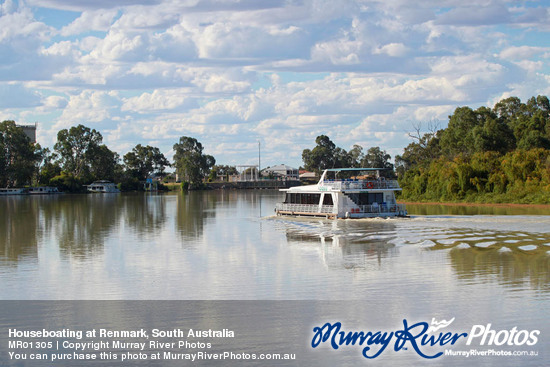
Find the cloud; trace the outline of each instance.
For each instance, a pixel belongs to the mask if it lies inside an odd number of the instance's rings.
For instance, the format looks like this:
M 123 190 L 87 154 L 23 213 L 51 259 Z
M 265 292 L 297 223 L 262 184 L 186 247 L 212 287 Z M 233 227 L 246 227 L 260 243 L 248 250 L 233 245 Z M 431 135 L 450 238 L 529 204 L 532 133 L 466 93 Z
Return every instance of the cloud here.
M 120 115 L 118 112 L 120 104 L 120 98 L 116 92 L 106 92 L 100 91 L 86 90 L 78 94 L 70 96 L 67 104 L 54 127 L 58 129 L 66 128 L 80 124 L 86 125 L 93 128 L 98 127 L 111 127 L 114 121 L 120 120 Z
M 58 130 L 81 123 L 100 130 L 109 146 L 123 154 L 137 144 L 153 142 L 167 153 L 181 135 L 192 136 L 201 141 L 207 150 L 219 154 L 218 163 L 246 163 L 256 160 L 255 144 L 260 139 L 266 164 L 288 163 L 295 166 L 301 165 L 301 150 L 313 147 L 316 135 L 327 134 L 338 145 L 348 149 L 357 141 L 366 148 L 379 145 L 395 156 L 408 142 L 406 132 L 413 122 L 440 119 L 445 126 L 448 116 L 458 106 L 490 105 L 501 96 L 516 95 L 523 99 L 550 92 L 549 50 L 546 46 L 550 21 L 549 8 L 541 3 L 516 3 L 503 0 L 449 0 L 441 3 L 425 0 L 411 1 L 249 0 L 139 0 L 107 1 L 28 0 L 21 2 L 6 0 L 0 6 L 0 94 L 4 114 L 19 121 L 38 119 L 43 134 L 52 142 Z M 44 6 L 54 11 L 42 11 Z
M 460 6 L 452 9 L 440 15 L 435 23 L 442 24 L 460 26 L 475 26 L 501 24 L 505 24 L 511 20 L 511 15 L 509 9 L 503 4 L 491 4 L 486 6 L 481 5 L 471 6 Z
M 118 12 L 116 9 L 99 9 L 101 10 L 89 11 L 84 11 L 81 16 L 68 25 L 62 28 L 60 32 L 63 36 L 75 35 L 92 31 L 102 31 L 107 32 L 111 26 L 114 19 Z
M 388 56 L 395 57 L 402 57 L 406 55 L 408 51 L 408 49 L 404 44 L 400 43 L 391 43 L 380 47 L 375 50 L 374 51 L 375 54 L 387 54 Z
M 196 106 L 196 102 L 189 100 L 191 99 L 187 94 L 185 90 L 179 89 L 174 89 L 170 90 L 156 90 L 152 93 L 144 93 L 137 97 L 125 99 L 121 107 L 120 106 L 121 111 L 133 111 L 142 114 L 157 111 L 166 111 L 175 110 L 191 106 Z
M 127 6 L 138 5 L 145 5 L 160 4 L 162 0 L 119 0 L 115 1 L 107 0 L 37 0 L 27 0 L 28 4 L 35 7 L 40 7 L 64 10 L 77 11 L 82 11 L 102 9 L 108 9 Z
M 527 58 L 531 58 L 538 55 L 543 54 L 550 52 L 550 47 L 523 46 L 512 46 L 504 49 L 499 53 L 499 57 L 509 60 L 521 60 Z

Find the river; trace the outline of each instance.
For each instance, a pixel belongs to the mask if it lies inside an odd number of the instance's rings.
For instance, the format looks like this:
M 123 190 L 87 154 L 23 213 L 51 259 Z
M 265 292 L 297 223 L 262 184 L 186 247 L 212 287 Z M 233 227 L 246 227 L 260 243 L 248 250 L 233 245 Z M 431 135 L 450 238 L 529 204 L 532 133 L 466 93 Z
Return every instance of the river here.
M 550 303 L 550 210 L 503 207 L 430 206 L 415 204 L 408 207 L 411 218 L 389 219 L 337 220 L 298 219 L 273 217 L 273 208 L 282 195 L 277 191 L 251 190 L 155 194 L 115 194 L 0 197 L 0 300 L 191 300 L 274 301 L 263 305 L 292 304 L 299 320 L 308 319 L 307 333 L 316 322 L 341 320 L 358 329 L 366 324 L 378 326 L 380 330 L 402 326 L 403 319 L 427 321 L 455 319 L 456 330 L 491 323 L 496 329 L 540 330 L 540 335 L 534 349 L 539 355 L 520 359 L 520 365 L 544 365 L 549 363 L 550 330 L 547 313 Z M 322 360 L 352 365 L 364 357 L 344 354 L 324 348 Z M 395 365 L 410 365 L 411 353 L 391 351 L 385 359 Z M 494 358 L 479 359 L 486 365 L 518 365 L 518 359 Z M 470 365 L 469 358 L 446 357 L 444 365 Z

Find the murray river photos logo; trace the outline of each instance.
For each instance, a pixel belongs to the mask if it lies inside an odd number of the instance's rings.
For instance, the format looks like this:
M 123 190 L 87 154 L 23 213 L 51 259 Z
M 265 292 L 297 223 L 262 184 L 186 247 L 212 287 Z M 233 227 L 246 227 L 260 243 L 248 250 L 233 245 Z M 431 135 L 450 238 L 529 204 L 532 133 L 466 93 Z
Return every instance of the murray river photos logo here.
M 316 348 L 323 344 L 327 344 L 335 350 L 339 349 L 344 346 L 353 346 L 362 348 L 361 353 L 364 358 L 374 359 L 392 347 L 395 352 L 403 350 L 412 350 L 422 357 L 428 359 L 440 358 L 443 354 L 449 354 L 448 350 L 444 351 L 442 349 L 462 343 L 471 348 L 479 346 L 532 346 L 537 344 L 540 331 L 536 330 L 529 331 L 525 330 L 518 330 L 518 326 L 510 329 L 499 330 L 493 329 L 491 324 L 481 325 L 473 325 L 469 332 L 453 332 L 442 330 L 450 326 L 456 318 L 448 321 L 444 320 L 440 321 L 432 320 L 431 324 L 424 322 L 410 323 L 404 318 L 403 323 L 403 328 L 393 331 L 346 331 L 340 322 L 326 323 L 322 326 L 313 327 L 313 337 L 311 343 L 312 348 Z

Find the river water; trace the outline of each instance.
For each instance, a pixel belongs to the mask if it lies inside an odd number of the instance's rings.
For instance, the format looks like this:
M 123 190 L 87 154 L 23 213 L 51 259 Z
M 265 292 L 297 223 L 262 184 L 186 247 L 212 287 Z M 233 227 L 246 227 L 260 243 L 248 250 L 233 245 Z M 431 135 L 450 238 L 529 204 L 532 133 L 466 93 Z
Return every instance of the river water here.
M 525 350 L 538 352 L 536 357 L 478 359 L 485 365 L 545 365 L 549 364 L 550 328 L 547 315 L 550 304 L 550 209 L 408 205 L 410 218 L 395 219 L 329 220 L 279 218 L 273 216 L 273 207 L 283 196 L 274 190 L 248 191 L 244 190 L 156 194 L 118 194 L 0 197 L 0 300 L 271 300 L 260 307 L 288 302 L 283 308 L 292 306 L 295 320 L 308 320 L 307 328 L 326 321 L 346 320 L 351 329 L 375 324 L 382 330 L 402 325 L 403 319 L 427 321 L 456 318 L 455 327 L 469 332 L 472 325 L 491 323 L 495 329 L 540 330 L 539 343 Z M 362 356 L 337 354 L 324 348 L 322 360 L 352 365 Z M 411 353 L 392 352 L 392 365 L 410 365 Z M 444 365 L 470 365 L 471 358 L 446 357 Z

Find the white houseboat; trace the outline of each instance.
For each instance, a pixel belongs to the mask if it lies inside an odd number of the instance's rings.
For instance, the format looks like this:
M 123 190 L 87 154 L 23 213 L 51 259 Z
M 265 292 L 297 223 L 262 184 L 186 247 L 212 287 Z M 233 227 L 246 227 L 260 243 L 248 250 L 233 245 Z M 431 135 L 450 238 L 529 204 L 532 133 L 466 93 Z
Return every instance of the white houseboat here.
M 103 180 L 99 180 L 101 181 L 96 181 L 89 185 L 85 185 L 87 186 L 87 190 L 88 192 L 97 193 L 120 193 L 120 190 L 115 186 L 117 185 L 109 181 Z
M 0 195 L 24 195 L 28 194 L 28 189 L 24 188 L 0 188 Z
M 381 168 L 340 168 L 325 170 L 317 184 L 304 186 L 300 186 L 279 190 L 286 192 L 285 201 L 276 205 L 275 211 L 277 215 L 306 216 L 323 217 L 332 219 L 341 218 L 366 218 L 408 216 L 404 204 L 397 204 L 394 193 L 401 190 L 396 180 L 389 180 L 380 176 Z
M 29 188 L 28 193 L 31 194 L 59 194 L 63 193 L 59 191 L 57 187 L 43 186 L 39 187 L 33 187 Z

